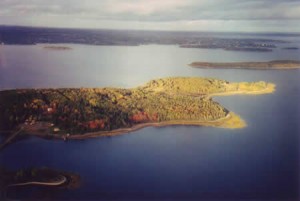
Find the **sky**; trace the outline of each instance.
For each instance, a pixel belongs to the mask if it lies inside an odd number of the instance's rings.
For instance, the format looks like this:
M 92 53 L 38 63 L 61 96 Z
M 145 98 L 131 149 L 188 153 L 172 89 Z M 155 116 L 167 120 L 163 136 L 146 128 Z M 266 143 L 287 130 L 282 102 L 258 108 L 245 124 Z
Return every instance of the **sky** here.
M 128 29 L 149 30 L 165 30 L 188 31 L 220 31 L 225 32 L 229 31 L 250 32 L 300 32 L 300 0 L 0 0 L 0 25 L 13 25 L 32 26 L 55 27 L 82 28 Z

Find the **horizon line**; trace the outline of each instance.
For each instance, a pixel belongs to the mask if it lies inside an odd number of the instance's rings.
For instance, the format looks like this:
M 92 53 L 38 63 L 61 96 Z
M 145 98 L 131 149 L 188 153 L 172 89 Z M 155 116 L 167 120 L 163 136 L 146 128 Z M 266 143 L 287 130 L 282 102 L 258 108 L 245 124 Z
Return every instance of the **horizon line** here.
M 60 29 L 79 30 L 101 30 L 120 31 L 132 31 L 151 32 L 179 32 L 206 33 L 221 33 L 228 34 L 232 33 L 245 34 L 276 34 L 295 35 L 300 35 L 300 32 L 291 32 L 273 31 L 265 31 L 267 32 L 261 31 L 252 32 L 250 31 L 225 31 L 197 30 L 175 30 L 169 29 L 171 30 L 151 29 L 129 29 L 131 28 L 126 29 L 108 28 L 101 28 L 73 27 L 61 27 L 45 26 L 25 25 L 2 24 L 1 24 L 0 23 L 0 27 L 11 27 L 30 28 L 35 28 L 54 29 Z

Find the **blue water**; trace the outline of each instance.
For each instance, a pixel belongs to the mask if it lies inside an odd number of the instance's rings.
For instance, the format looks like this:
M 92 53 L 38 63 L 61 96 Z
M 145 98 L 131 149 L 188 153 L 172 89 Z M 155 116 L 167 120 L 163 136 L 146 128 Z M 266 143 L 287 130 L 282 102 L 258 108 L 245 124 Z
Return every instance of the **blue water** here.
M 247 77 L 243 76 L 245 71 L 209 70 L 191 68 L 187 65 L 194 61 L 213 61 L 217 62 L 242 61 L 264 61 L 284 59 L 299 59 L 300 50 L 283 50 L 279 48 L 272 52 L 248 52 L 226 51 L 219 49 L 187 49 L 174 46 L 151 45 L 132 47 L 98 46 L 80 45 L 69 45 L 73 50 L 60 51 L 44 49 L 44 45 L 30 46 L 0 46 L 0 89 L 21 88 L 25 88 L 29 87 L 33 88 L 66 87 L 105 87 L 109 86 L 120 87 L 134 87 L 143 84 L 149 80 L 163 77 L 178 76 L 205 76 L 226 79 L 230 81 L 248 81 L 261 79 L 258 75 L 257 71 L 247 71 Z
M 268 95 L 215 97 L 218 102 L 241 116 L 248 124 L 247 128 L 234 130 L 218 128 L 187 126 L 171 126 L 163 128 L 147 128 L 125 135 L 92 139 L 81 141 L 52 141 L 36 138 L 32 138 L 10 145 L 0 153 L 0 163 L 11 169 L 33 166 L 46 166 L 76 172 L 82 176 L 82 188 L 58 193 L 53 196 L 58 199 L 137 199 L 152 198 L 160 199 L 169 198 L 203 200 L 212 198 L 216 199 L 227 198 L 231 200 L 243 200 L 247 199 L 260 200 L 270 199 L 297 200 L 299 189 L 299 129 L 300 111 L 299 105 L 300 95 L 300 70 L 272 71 L 234 70 L 206 70 L 189 68 L 186 64 L 199 60 L 216 61 L 247 61 L 281 59 L 299 59 L 299 51 L 279 50 L 271 53 L 241 52 L 233 52 L 220 50 L 184 49 L 173 46 L 161 46 L 155 45 L 135 47 L 105 47 L 78 45 L 72 45 L 73 51 L 53 51 L 45 50 L 40 46 L 0 46 L 0 69 L 1 73 L 0 86 L 4 88 L 45 87 L 91 87 L 106 86 L 133 87 L 158 77 L 175 76 L 205 76 L 236 81 L 254 81 L 263 80 L 276 83 L 276 92 Z

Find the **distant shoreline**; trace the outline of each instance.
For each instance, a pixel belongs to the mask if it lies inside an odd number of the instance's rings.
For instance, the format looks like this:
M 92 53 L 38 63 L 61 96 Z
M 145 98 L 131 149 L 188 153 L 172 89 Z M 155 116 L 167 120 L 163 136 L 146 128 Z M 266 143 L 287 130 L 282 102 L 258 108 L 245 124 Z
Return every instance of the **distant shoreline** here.
M 50 46 L 46 46 L 42 47 L 45 49 L 54 50 L 72 50 L 72 48 L 67 46 L 60 46 L 48 45 Z
M 224 62 L 220 63 L 214 62 L 194 62 L 188 65 L 195 68 L 199 68 L 226 69 L 244 69 L 265 70 L 270 70 L 274 69 L 275 70 L 296 69 L 300 68 L 300 61 L 294 60 L 273 60 L 275 61 L 259 62 Z

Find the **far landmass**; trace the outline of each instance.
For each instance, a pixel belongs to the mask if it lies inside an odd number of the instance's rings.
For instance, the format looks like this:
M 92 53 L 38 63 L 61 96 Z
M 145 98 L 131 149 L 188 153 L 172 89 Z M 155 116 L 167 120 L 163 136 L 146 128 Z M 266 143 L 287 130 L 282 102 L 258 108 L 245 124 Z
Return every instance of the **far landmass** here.
M 300 68 L 300 61 L 294 60 L 272 60 L 274 61 L 260 62 L 224 62 L 220 63 L 214 62 L 194 62 L 190 64 L 189 65 L 189 66 L 197 68 L 210 68 L 239 69 L 252 69 L 259 70 L 278 69 L 283 69 L 281 70 L 288 69 L 296 69 Z
M 278 48 L 278 44 L 287 44 L 290 42 L 283 40 L 268 39 L 273 36 L 273 34 L 267 35 L 254 34 L 261 37 L 252 37 L 248 38 L 247 34 L 238 33 L 241 37 L 237 37 L 236 33 L 224 33 L 221 35 L 218 33 L 192 32 L 160 31 L 120 30 L 105 30 L 101 29 L 97 30 L 85 29 L 73 29 L 34 27 L 4 26 L 0 26 L 0 45 L 24 45 L 47 44 L 85 44 L 94 45 L 117 46 L 133 46 L 153 44 L 168 45 L 177 45 L 182 48 L 197 48 L 220 49 L 233 51 L 269 52 Z M 290 36 L 299 36 L 296 34 L 283 34 Z
M 50 45 L 52 46 L 44 46 L 44 49 L 55 50 L 71 50 L 72 48 L 71 47 L 63 46 L 54 46 Z
M 76 89 L 72 88 L 58 89 L 24 89 L 0 91 L 0 133 L 7 136 L 0 148 L 13 141 L 16 136 L 25 136 L 29 134 L 47 138 L 70 139 L 83 139 L 88 137 L 107 136 L 130 132 L 148 126 L 188 125 L 211 126 L 229 128 L 241 128 L 247 125 L 240 117 L 224 108 L 218 103 L 212 100 L 211 96 L 218 95 L 247 94 L 259 94 L 272 93 L 275 89 L 275 85 L 270 83 L 262 82 L 252 82 L 230 83 L 224 80 L 204 78 L 196 78 L 176 77 L 153 80 L 142 86 L 130 89 L 112 88 L 80 88 Z
M 290 50 L 298 50 L 300 48 L 296 47 L 286 47 L 281 49 Z

